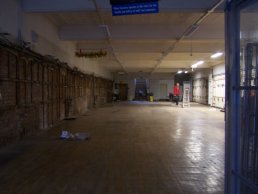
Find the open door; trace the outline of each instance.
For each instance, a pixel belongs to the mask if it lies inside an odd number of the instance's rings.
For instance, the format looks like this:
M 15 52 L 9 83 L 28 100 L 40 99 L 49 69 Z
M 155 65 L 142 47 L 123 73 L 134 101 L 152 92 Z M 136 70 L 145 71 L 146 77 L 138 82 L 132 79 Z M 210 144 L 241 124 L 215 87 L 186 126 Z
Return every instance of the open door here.
M 253 194 L 258 193 L 258 19 L 258 0 L 247 0 L 243 1 L 235 0 L 228 0 L 226 10 L 226 85 L 226 109 L 225 158 L 225 193 L 230 194 Z
M 147 100 L 147 86 L 146 79 L 141 78 L 137 78 L 136 80 L 135 87 L 135 100 Z
M 119 86 L 119 100 L 124 101 L 126 101 L 128 98 L 128 84 L 123 84 L 121 83 L 117 86 Z

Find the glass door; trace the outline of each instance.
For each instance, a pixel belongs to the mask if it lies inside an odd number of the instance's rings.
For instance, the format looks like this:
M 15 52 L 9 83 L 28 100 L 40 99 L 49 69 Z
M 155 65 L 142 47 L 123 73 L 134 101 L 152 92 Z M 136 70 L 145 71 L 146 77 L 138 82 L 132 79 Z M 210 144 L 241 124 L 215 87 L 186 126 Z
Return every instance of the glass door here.
M 258 0 L 228 0 L 226 7 L 226 15 L 225 20 L 226 26 L 225 30 L 226 48 L 226 118 L 225 145 L 226 151 L 225 172 L 225 193 L 230 194 L 253 194 L 258 193 L 258 70 Z
M 242 180 L 240 185 L 240 189 L 241 193 L 248 194 L 258 193 L 258 94 L 257 90 L 258 84 L 258 2 L 254 3 L 247 4 L 241 7 L 240 14 L 240 83 L 241 89 L 240 94 L 241 98 L 241 106 L 240 110 L 241 114 L 240 116 L 241 120 L 241 134 L 241 168 L 240 172 Z

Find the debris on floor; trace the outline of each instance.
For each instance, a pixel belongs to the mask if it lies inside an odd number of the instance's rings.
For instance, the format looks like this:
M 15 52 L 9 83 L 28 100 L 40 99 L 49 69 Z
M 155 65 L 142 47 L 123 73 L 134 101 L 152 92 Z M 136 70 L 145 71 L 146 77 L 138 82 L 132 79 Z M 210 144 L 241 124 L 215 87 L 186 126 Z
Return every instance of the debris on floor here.
M 61 133 L 60 138 L 63 139 L 69 139 L 70 137 L 70 135 L 68 131 L 64 131 L 64 129 Z
M 85 132 L 81 132 L 73 134 L 68 131 L 64 130 L 62 130 L 60 137 L 60 139 L 73 140 L 89 140 L 90 138 L 90 134 Z
M 90 138 L 90 137 L 89 133 L 81 132 L 80 133 L 76 133 L 75 135 L 75 139 L 78 140 L 89 140 Z

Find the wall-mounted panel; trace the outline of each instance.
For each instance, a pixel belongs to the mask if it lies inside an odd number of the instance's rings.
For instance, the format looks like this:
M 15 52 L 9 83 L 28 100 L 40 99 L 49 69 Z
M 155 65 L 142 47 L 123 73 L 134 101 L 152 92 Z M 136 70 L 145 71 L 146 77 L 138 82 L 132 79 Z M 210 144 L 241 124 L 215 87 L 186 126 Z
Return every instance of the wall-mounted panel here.
M 208 104 L 208 78 L 201 78 L 197 79 L 194 79 L 193 82 L 193 101 L 196 102 L 204 104 Z

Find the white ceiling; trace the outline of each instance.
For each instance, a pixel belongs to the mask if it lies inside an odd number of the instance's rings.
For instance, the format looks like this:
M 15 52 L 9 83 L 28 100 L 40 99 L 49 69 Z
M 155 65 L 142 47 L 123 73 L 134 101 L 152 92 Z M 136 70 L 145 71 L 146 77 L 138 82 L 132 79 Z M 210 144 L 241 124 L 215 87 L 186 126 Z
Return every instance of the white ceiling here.
M 211 60 L 210 55 L 218 51 L 224 51 L 224 22 L 223 3 L 218 7 L 201 22 L 198 29 L 190 36 L 182 37 L 188 28 L 192 25 L 220 0 L 160 0 L 160 13 L 156 14 L 135 15 L 125 16 L 112 16 L 109 0 L 96 0 L 97 9 L 94 4 L 94 0 L 75 0 L 71 1 L 67 0 L 23 0 L 24 11 L 35 14 L 43 14 L 51 20 L 54 24 L 58 26 L 60 39 L 64 41 L 75 41 L 78 49 L 90 51 L 95 51 L 99 49 L 104 49 L 108 51 L 108 56 L 98 60 L 104 66 L 113 72 L 119 72 L 124 71 L 128 73 L 142 72 L 146 73 L 165 72 L 175 72 L 179 68 L 189 68 L 194 63 L 200 60 L 206 61 L 200 68 L 210 67 L 224 62 L 224 57 L 215 60 Z

